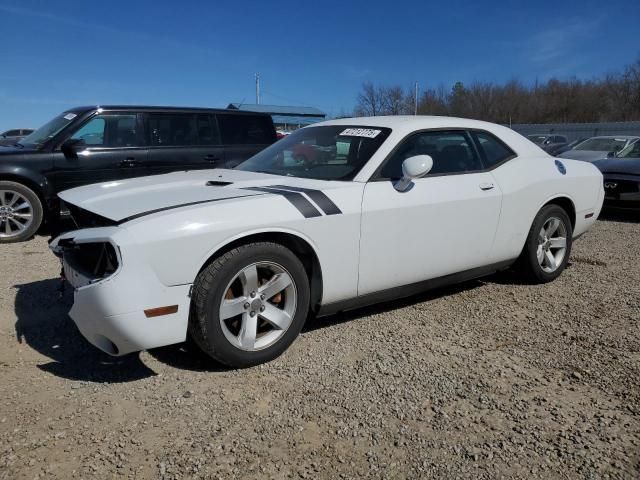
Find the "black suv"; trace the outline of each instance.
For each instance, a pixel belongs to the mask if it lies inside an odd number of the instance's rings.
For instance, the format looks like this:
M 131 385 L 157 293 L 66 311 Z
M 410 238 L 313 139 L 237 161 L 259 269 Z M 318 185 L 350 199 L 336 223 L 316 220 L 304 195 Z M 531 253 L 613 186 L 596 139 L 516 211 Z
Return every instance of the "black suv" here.
M 18 242 L 30 238 L 44 222 L 57 222 L 60 212 L 57 193 L 63 190 L 92 183 L 185 170 L 221 168 L 232 168 L 277 140 L 271 116 L 264 114 L 216 109 L 125 106 L 78 107 L 66 111 L 23 139 L 14 146 L 0 146 L 0 243 Z

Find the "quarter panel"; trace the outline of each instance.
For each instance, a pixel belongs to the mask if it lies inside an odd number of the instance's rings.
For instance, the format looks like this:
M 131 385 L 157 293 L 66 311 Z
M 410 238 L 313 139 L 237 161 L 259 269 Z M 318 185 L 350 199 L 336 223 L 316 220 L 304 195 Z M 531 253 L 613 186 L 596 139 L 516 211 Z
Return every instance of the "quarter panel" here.
M 599 214 L 602 202 L 600 195 L 602 181 L 601 175 L 595 167 L 589 163 L 563 159 L 562 162 L 567 170 L 565 176 L 558 170 L 553 157 L 520 157 L 505 163 L 492 172 L 503 193 L 502 211 L 491 260 L 495 262 L 516 258 L 521 252 L 535 215 L 547 203 L 557 197 L 567 197 L 573 202 L 577 218 L 573 236 L 581 234 L 593 223 Z M 585 222 L 584 214 L 594 212 L 593 218 Z

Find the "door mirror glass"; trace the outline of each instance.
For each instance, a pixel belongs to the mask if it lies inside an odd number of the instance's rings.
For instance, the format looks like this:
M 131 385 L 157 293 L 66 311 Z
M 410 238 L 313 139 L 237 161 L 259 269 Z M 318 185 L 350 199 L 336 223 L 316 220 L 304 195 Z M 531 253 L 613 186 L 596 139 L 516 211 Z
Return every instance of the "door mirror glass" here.
M 61 150 L 66 157 L 72 158 L 76 158 L 79 151 L 86 149 L 86 142 L 82 139 L 77 139 L 71 138 L 64 142 L 61 147 Z
M 433 166 L 433 158 L 429 155 L 424 154 L 410 157 L 404 160 L 402 164 L 402 170 L 403 176 L 394 186 L 397 190 L 402 192 L 410 190 L 413 185 L 413 180 L 420 178 L 428 174 L 431 170 Z

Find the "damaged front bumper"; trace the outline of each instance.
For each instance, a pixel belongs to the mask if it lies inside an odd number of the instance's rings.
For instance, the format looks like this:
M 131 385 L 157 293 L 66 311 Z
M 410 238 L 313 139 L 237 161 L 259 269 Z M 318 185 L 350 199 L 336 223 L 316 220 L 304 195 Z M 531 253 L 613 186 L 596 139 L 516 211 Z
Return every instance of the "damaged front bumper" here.
M 111 355 L 122 355 L 132 352 L 181 342 L 186 339 L 190 299 L 189 294 L 191 285 L 168 286 L 161 283 L 146 259 L 143 248 L 136 244 L 125 229 L 117 227 L 105 227 L 74 231 L 62 235 L 51 242 L 50 248 L 62 261 L 64 277 L 74 287 L 74 303 L 69 314 L 83 335 L 92 344 Z M 149 317 L 144 311 L 168 305 L 177 306 L 175 313 Z

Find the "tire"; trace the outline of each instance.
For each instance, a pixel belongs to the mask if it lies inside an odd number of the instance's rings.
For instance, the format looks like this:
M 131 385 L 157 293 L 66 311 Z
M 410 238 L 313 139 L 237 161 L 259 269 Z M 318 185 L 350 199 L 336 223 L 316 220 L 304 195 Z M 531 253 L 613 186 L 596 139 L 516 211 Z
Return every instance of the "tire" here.
M 525 279 L 533 283 L 546 283 L 554 280 L 560 275 L 567 265 L 572 246 L 572 225 L 568 215 L 562 207 L 553 204 L 543 207 L 537 214 L 532 225 L 519 261 L 519 268 Z
M 268 242 L 258 242 L 237 247 L 218 257 L 199 274 L 194 284 L 189 322 L 189 335 L 202 350 L 217 361 L 234 368 L 243 368 L 271 361 L 283 353 L 300 333 L 309 312 L 309 280 L 301 262 L 291 251 L 279 244 Z M 250 296 L 255 291 L 255 297 Z
M 29 188 L 19 183 L 8 181 L 0 181 L 0 243 L 8 243 L 21 242 L 30 239 L 38 230 L 42 224 L 43 216 L 43 206 L 37 194 Z

